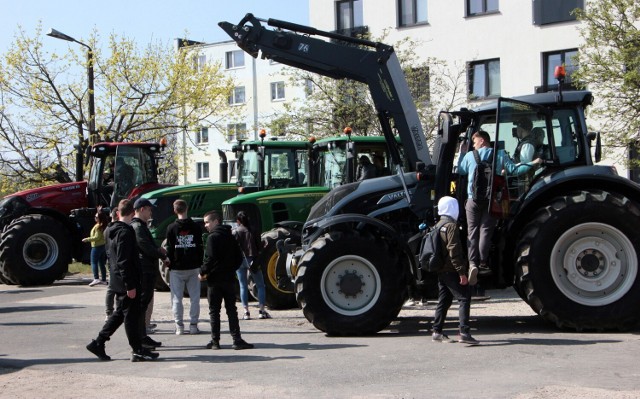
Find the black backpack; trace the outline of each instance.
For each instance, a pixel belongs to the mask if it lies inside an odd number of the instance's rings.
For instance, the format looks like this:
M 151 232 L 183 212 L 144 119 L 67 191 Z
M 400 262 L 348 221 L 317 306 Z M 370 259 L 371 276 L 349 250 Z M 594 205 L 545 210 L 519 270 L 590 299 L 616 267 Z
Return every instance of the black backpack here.
M 431 227 L 426 233 L 423 238 L 421 244 L 418 258 L 421 270 L 428 272 L 439 272 L 444 266 L 446 257 L 443 248 L 443 241 L 440 233 L 447 230 L 446 229 L 443 222 L 438 222 L 435 226 Z
M 473 154 L 477 165 L 472 178 L 472 197 L 475 202 L 485 202 L 489 201 L 491 193 L 491 184 L 493 152 L 490 156 L 489 159 L 485 161 L 481 161 L 477 150 L 473 150 Z

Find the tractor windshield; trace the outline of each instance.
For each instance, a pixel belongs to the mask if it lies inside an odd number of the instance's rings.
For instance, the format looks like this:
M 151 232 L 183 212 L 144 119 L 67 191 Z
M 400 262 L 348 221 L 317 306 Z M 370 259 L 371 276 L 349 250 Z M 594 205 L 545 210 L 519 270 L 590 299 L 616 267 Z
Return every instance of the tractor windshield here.
M 263 161 L 258 145 L 245 149 L 238 164 L 239 172 L 238 185 L 247 188 L 256 188 L 260 187 L 261 183 L 259 178 L 262 173 L 262 185 L 268 189 L 274 188 L 295 187 L 303 186 L 306 180 L 308 163 L 306 149 L 294 148 L 264 148 L 264 159 Z

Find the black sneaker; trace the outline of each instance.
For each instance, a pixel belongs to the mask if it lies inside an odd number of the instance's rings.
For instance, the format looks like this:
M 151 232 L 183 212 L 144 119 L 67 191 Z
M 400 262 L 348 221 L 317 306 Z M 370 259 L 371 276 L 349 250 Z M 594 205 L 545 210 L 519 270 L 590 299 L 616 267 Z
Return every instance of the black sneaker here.
M 131 362 L 135 362 L 150 361 L 155 360 L 159 357 L 159 353 L 153 352 L 147 349 L 143 348 L 132 352 Z
M 142 339 L 141 343 L 143 348 L 154 350 L 157 347 L 161 347 L 163 343 L 154 340 L 148 336 L 147 336 Z
M 219 342 L 219 340 L 212 340 L 206 345 L 206 349 L 212 349 L 217 350 L 221 349 Z
M 484 264 L 480 264 L 478 268 L 478 274 L 482 276 L 488 276 L 492 274 L 493 272 L 488 265 Z
M 460 343 L 464 343 L 470 345 L 478 345 L 481 343 L 470 335 L 472 334 L 466 333 L 468 334 L 460 334 L 458 338 L 458 342 Z
M 241 339 L 239 340 L 234 342 L 232 346 L 233 349 L 236 350 L 252 349 L 254 348 L 254 344 L 250 344 L 245 341 Z
M 109 361 L 112 359 L 106 354 L 105 350 L 105 346 L 104 344 L 100 344 L 96 341 L 92 339 L 91 343 L 86 346 L 86 349 L 103 361 Z

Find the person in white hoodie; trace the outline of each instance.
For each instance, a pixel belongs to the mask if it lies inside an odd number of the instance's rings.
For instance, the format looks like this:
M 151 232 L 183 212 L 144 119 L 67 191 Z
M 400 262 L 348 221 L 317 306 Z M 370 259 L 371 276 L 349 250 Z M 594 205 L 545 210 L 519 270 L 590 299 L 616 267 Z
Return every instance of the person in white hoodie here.
M 467 274 L 468 270 L 467 263 L 465 259 L 463 247 L 461 243 L 457 221 L 459 214 L 459 207 L 458 202 L 454 197 L 444 196 L 438 201 L 438 212 L 440 219 L 436 226 L 439 230 L 442 241 L 444 257 L 444 266 L 438 273 L 438 302 L 434 316 L 432 340 L 436 342 L 453 342 L 447 335 L 442 332 L 447 313 L 455 296 L 459 304 L 459 331 L 458 342 L 473 345 L 480 343 L 471 336 L 469 323 L 471 295 Z

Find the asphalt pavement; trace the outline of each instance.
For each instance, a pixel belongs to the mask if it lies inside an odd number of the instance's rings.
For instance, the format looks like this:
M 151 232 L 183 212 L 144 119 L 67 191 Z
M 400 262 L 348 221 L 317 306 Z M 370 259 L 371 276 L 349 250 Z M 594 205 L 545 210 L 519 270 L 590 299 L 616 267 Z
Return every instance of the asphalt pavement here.
M 158 361 L 132 364 L 123 327 L 107 343 L 107 352 L 114 360 L 102 363 L 84 348 L 96 335 L 104 321 L 104 286 L 88 287 L 89 278 L 72 276 L 51 286 L 33 287 L 0 286 L 0 397 L 37 397 L 82 398 L 130 395 L 159 398 L 185 395 L 189 397 L 278 398 L 301 397 L 328 398 L 546 398 L 579 397 L 640 398 L 640 369 L 635 358 L 640 349 L 639 331 L 624 332 L 578 333 L 558 330 L 547 324 L 529 309 L 512 290 L 487 291 L 491 299 L 472 302 L 472 333 L 483 345 L 474 347 L 456 343 L 444 344 L 432 342 L 429 333 L 436 303 L 406 306 L 390 327 L 372 337 L 328 337 L 310 324 L 299 309 L 283 311 L 271 310 L 272 319 L 240 320 L 243 339 L 256 345 L 254 350 L 232 351 L 225 315 L 222 324 L 221 351 L 205 350 L 210 334 L 206 297 L 201 299 L 200 335 L 175 336 L 168 292 L 156 292 L 153 318 L 159 329 L 152 337 L 163 343 Z M 449 314 L 446 331 L 455 336 L 457 310 L 454 305 Z M 257 308 L 252 304 L 252 315 L 257 316 Z M 185 298 L 185 316 L 190 301 Z

